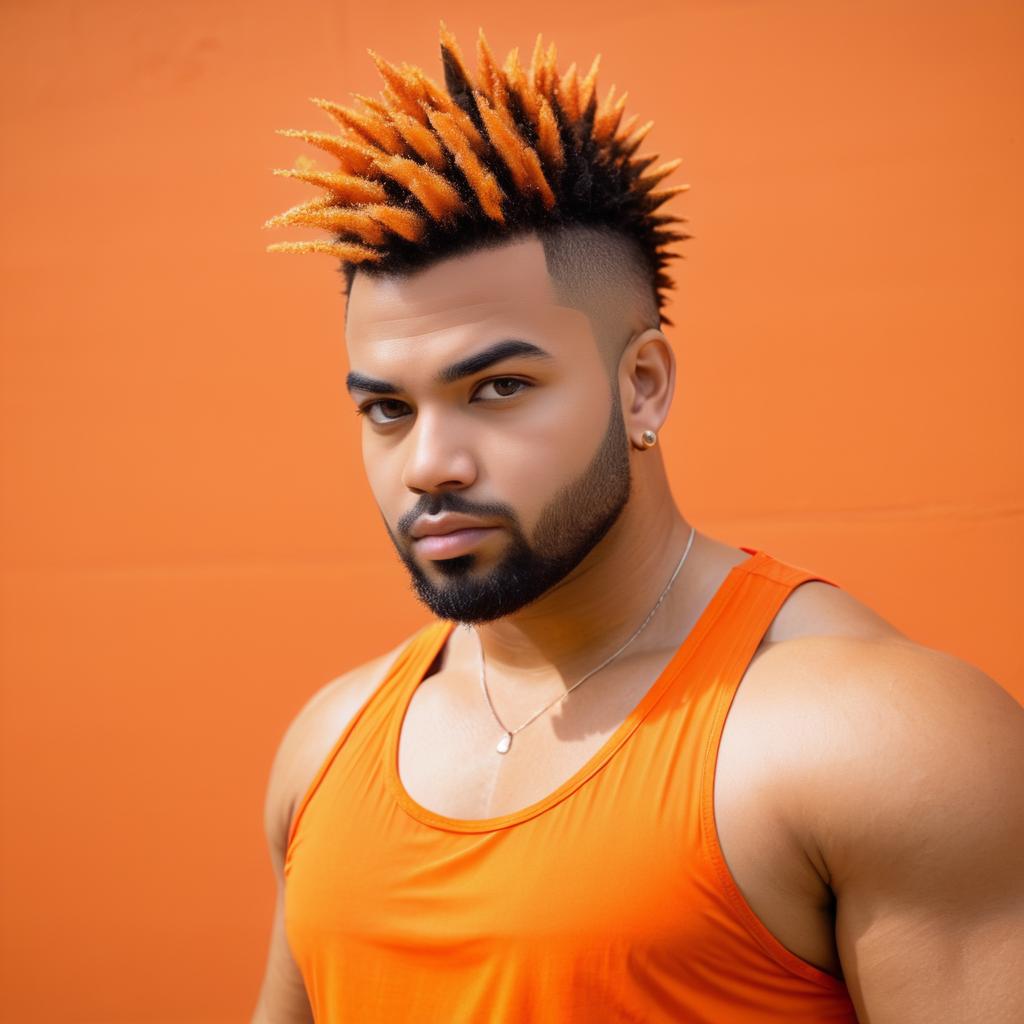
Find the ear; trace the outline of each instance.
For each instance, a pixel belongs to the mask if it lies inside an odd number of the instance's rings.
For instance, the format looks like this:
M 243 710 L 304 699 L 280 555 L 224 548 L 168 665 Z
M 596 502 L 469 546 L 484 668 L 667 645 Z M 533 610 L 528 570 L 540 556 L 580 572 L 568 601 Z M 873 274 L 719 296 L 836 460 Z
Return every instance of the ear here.
M 658 432 L 666 421 L 674 393 L 676 364 L 674 354 L 666 336 L 658 329 L 649 327 L 631 339 L 624 350 L 619 363 L 618 378 L 626 432 L 634 446 L 641 449 L 646 447 L 639 439 L 646 430 Z

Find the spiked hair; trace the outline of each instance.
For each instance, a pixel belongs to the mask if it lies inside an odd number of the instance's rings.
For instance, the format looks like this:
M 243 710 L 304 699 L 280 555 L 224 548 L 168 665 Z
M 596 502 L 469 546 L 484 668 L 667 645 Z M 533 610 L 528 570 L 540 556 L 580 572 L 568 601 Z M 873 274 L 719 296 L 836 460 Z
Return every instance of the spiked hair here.
M 627 92 L 615 98 L 615 85 L 599 103 L 596 84 L 600 53 L 582 78 L 574 62 L 563 74 L 557 70 L 555 44 L 536 39 L 529 69 L 521 68 L 516 47 L 499 67 L 480 28 L 477 46 L 477 76 L 471 77 L 454 36 L 441 21 L 440 38 L 446 89 L 441 88 L 418 67 L 404 63 L 400 68 L 369 51 L 386 84 L 378 100 L 358 94 L 362 111 L 319 98 L 310 100 L 335 121 L 341 133 L 281 129 L 279 134 L 300 138 L 337 159 L 338 167 L 325 171 L 303 156 L 292 169 L 274 171 L 320 187 L 326 192 L 268 220 L 264 226 L 303 225 L 328 229 L 335 239 L 271 243 L 267 251 L 328 254 L 339 258 L 349 287 L 356 269 L 384 273 L 413 270 L 440 258 L 536 230 L 542 235 L 564 227 L 587 226 L 626 236 L 644 264 L 659 313 L 673 284 L 664 264 L 680 255 L 666 248 L 691 236 L 669 227 L 686 220 L 657 212 L 664 202 L 690 186 L 655 187 L 682 162 L 678 158 L 648 170 L 658 157 L 635 155 L 654 122 L 635 127 L 636 114 L 622 121 Z

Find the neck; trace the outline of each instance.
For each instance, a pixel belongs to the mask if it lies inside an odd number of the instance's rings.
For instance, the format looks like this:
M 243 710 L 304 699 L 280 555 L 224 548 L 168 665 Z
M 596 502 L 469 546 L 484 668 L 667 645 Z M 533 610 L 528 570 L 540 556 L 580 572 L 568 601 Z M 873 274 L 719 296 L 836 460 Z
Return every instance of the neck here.
M 553 676 L 569 685 L 618 650 L 648 617 L 677 566 L 690 537 L 691 528 L 678 511 L 667 488 L 659 500 L 631 500 L 609 533 L 563 581 L 518 613 L 477 627 L 485 653 L 488 677 L 513 677 L 519 685 L 550 684 Z M 678 610 L 685 598 L 701 539 L 695 534 L 685 564 L 653 618 L 627 649 L 631 654 L 666 641 L 665 618 L 670 626 L 676 617 L 669 610 L 673 603 Z M 466 634 L 468 652 L 476 660 L 477 639 Z

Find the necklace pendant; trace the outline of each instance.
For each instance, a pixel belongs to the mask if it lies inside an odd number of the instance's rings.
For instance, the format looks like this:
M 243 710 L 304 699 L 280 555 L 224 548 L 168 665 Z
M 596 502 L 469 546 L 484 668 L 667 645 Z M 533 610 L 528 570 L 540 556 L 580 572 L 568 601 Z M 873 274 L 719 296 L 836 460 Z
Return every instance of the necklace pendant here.
M 512 740 L 512 734 L 507 732 L 501 737 L 498 743 L 496 749 L 498 753 L 504 754 L 508 752 L 510 748 Z

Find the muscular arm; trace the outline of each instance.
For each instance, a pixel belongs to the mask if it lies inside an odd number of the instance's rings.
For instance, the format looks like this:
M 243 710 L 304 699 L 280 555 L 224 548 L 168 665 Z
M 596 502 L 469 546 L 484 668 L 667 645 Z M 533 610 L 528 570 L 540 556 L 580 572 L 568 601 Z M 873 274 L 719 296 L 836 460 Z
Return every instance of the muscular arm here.
M 849 990 L 862 1024 L 1006 1024 L 1024 1020 L 1024 718 L 1024 711 L 1003 689 L 976 668 L 949 655 L 910 644 L 849 644 L 836 646 L 819 667 L 835 681 L 826 684 L 827 727 L 821 731 L 820 766 L 806 804 L 816 810 L 811 826 L 837 900 L 836 939 Z
M 284 916 L 285 881 L 284 868 L 287 835 L 294 806 L 297 773 L 296 765 L 307 745 L 304 737 L 315 714 L 328 692 L 325 687 L 313 697 L 288 726 L 274 756 L 264 804 L 264 829 L 274 873 L 277 894 L 265 972 L 251 1024 L 310 1024 L 314 1021 L 301 974 L 292 956 L 285 931 Z
M 320 767 L 349 722 L 376 687 L 408 641 L 404 641 L 392 650 L 352 670 L 327 684 L 311 697 L 288 726 L 274 756 L 264 804 L 264 827 L 277 888 L 277 896 L 265 973 L 251 1024 L 311 1024 L 314 1020 L 301 974 L 292 956 L 284 927 L 284 906 L 285 888 L 284 865 L 288 836 L 293 815 Z

